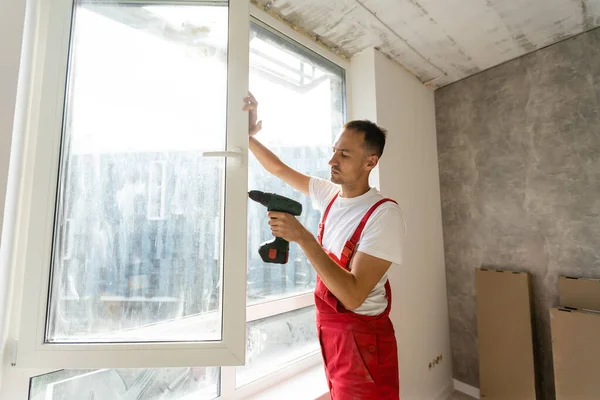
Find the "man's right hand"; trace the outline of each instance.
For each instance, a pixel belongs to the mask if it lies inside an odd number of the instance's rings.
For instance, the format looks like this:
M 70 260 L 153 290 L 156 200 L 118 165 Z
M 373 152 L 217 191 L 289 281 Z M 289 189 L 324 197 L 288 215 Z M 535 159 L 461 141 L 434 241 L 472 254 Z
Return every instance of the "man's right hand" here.
M 258 103 L 252 93 L 248 92 L 248 96 L 243 99 L 244 104 L 243 111 L 249 111 L 249 130 L 248 132 L 250 137 L 256 135 L 262 128 L 262 121 L 257 121 L 257 115 Z

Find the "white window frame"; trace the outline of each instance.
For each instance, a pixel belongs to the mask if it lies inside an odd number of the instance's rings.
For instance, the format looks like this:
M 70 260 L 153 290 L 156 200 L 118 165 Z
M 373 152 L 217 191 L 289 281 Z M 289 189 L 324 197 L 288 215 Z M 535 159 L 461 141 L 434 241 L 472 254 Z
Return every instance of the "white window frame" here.
M 243 365 L 245 361 L 246 269 L 239 266 L 246 266 L 247 159 L 244 155 L 241 160 L 227 156 L 225 172 L 224 237 L 223 245 L 222 340 L 207 342 L 56 344 L 45 343 L 46 312 L 48 299 L 56 195 L 61 143 L 63 113 L 72 20 L 73 0 L 37 0 L 38 14 L 35 37 L 34 61 L 26 137 L 27 145 L 24 158 L 26 180 L 23 184 L 19 201 L 28 204 L 16 220 L 25 222 L 26 234 L 17 239 L 17 258 L 15 271 L 22 273 L 22 297 L 15 303 L 20 303 L 20 319 L 18 336 L 12 339 L 17 343 L 16 366 L 28 368 L 132 368 Z M 241 155 L 247 154 L 247 115 L 239 106 L 241 98 L 248 92 L 249 47 L 249 12 L 247 0 L 229 0 L 227 96 L 227 151 L 241 151 Z M 178 0 L 179 4 L 208 4 L 217 2 Z
M 16 226 L 30 226 L 29 221 L 32 216 L 33 172 L 36 161 L 35 147 L 37 142 L 36 129 L 41 123 L 40 113 L 43 73 L 53 72 L 44 70 L 44 59 L 47 49 L 59 46 L 47 42 L 44 32 L 48 30 L 49 9 L 47 0 L 37 0 L 35 8 L 40 16 L 29 20 L 37 20 L 37 26 L 34 30 L 30 27 L 35 44 L 33 54 L 29 59 L 34 61 L 30 67 L 27 112 L 28 127 L 26 131 L 26 152 L 22 155 L 24 168 L 23 178 L 19 197 L 20 211 L 14 218 Z M 238 18 L 233 22 L 231 13 L 229 24 L 237 27 L 248 34 L 250 19 L 247 12 L 243 19 L 244 7 L 249 7 L 249 15 L 257 21 L 296 42 L 344 69 L 345 73 L 345 104 L 346 120 L 352 119 L 351 73 L 350 62 L 338 56 L 256 6 L 244 0 L 230 0 L 230 6 L 235 4 L 238 11 Z M 239 361 L 228 365 L 222 362 L 216 363 L 221 365 L 221 391 L 219 400 L 231 400 L 246 399 L 297 375 L 303 371 L 320 366 L 322 362 L 321 354 L 317 351 L 277 371 L 241 387 L 236 387 L 236 365 L 241 365 Z M 242 301 L 244 318 L 246 323 L 314 305 L 314 296 L 312 292 L 301 293 L 291 297 L 246 306 L 245 289 L 246 271 L 240 268 L 235 271 L 239 278 L 243 277 L 243 296 L 238 296 L 237 302 Z M 25 294 L 23 281 L 28 280 L 22 261 L 27 255 L 28 237 L 26 229 L 20 229 L 17 233 L 15 250 L 12 265 L 15 275 L 13 308 L 11 314 L 11 340 L 16 345 L 20 317 L 24 311 L 20 304 L 27 299 Z M 11 396 L 26 398 L 30 377 L 66 368 L 63 364 L 59 368 L 53 367 L 32 368 L 20 362 L 21 358 L 16 355 L 24 351 L 22 339 L 19 346 L 10 346 L 13 350 L 10 359 L 16 365 L 6 371 L 9 378 L 13 380 L 10 387 L 17 388 L 19 394 L 12 392 Z M 245 113 L 234 115 L 238 108 L 233 107 L 234 114 L 228 113 L 228 124 L 231 118 L 243 135 L 227 149 L 237 147 L 247 151 L 247 117 Z M 238 73 L 246 77 L 249 65 L 247 60 L 249 47 L 243 45 L 248 42 L 249 36 L 241 40 L 231 40 L 229 49 L 237 48 L 239 57 Z M 64 45 L 59 51 L 49 51 L 49 58 L 62 58 L 66 60 Z M 245 339 L 235 353 L 245 359 Z M 144 364 L 144 366 L 167 367 L 166 363 L 160 361 L 160 365 Z M 247 242 L 245 225 L 239 232 L 244 234 L 243 243 Z M 236 327 L 245 336 L 245 323 Z M 244 175 L 243 187 L 247 189 L 247 175 Z M 248 86 L 247 81 L 238 86 L 244 86 L 244 96 Z M 239 251 L 244 257 L 244 265 L 246 265 L 246 251 Z M 198 360 L 194 360 L 194 366 L 201 366 Z M 239 207 L 246 211 L 246 202 Z M 233 101 L 242 98 L 235 94 Z M 54 171 L 59 167 L 56 158 Z M 241 74 L 242 65 L 247 69 Z M 229 93 L 235 89 L 229 85 Z M 239 218 L 245 224 L 247 218 Z M 21 333 L 24 329 L 22 322 L 20 327 Z M 67 33 L 70 28 L 62 27 Z M 229 80 L 234 72 L 230 71 Z M 240 303 L 233 303 L 232 308 Z M 240 38 L 242 33 L 238 32 Z

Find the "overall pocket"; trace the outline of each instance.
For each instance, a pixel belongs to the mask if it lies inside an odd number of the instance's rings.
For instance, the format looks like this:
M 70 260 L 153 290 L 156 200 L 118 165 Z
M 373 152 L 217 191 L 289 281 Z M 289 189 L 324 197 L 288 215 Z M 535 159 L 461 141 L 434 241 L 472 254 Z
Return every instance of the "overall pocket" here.
M 350 331 L 350 338 L 353 343 L 357 362 L 360 362 L 370 378 L 370 381 L 374 383 L 378 381 L 379 367 L 379 359 L 377 343 L 377 335 L 373 333 Z

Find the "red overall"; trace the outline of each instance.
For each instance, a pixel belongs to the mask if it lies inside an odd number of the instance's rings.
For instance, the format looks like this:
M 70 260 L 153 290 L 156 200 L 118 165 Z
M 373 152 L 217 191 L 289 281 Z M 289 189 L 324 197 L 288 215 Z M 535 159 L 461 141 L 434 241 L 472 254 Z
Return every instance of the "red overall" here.
M 399 400 L 399 383 L 397 347 L 393 326 L 389 316 L 392 301 L 389 280 L 385 284 L 385 288 L 388 305 L 381 314 L 374 316 L 365 316 L 348 311 L 328 289 L 318 276 L 315 291 L 315 299 L 317 319 L 317 328 L 330 394 L 332 400 Z M 333 254 L 325 249 L 328 255 L 341 267 L 349 271 L 349 262 L 368 219 L 378 206 L 392 199 L 382 199 L 371 207 L 362 219 L 351 238 L 345 245 L 340 260 Z M 318 241 L 322 245 L 325 223 L 331 208 L 338 195 L 336 195 L 326 208 L 318 232 Z

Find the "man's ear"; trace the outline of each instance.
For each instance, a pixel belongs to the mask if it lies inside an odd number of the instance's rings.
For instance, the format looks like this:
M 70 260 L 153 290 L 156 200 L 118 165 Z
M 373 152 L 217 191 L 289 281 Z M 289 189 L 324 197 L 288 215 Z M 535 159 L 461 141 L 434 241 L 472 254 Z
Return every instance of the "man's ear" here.
M 377 166 L 379 159 L 380 158 L 376 155 L 372 155 L 367 158 L 366 170 L 371 170 Z

